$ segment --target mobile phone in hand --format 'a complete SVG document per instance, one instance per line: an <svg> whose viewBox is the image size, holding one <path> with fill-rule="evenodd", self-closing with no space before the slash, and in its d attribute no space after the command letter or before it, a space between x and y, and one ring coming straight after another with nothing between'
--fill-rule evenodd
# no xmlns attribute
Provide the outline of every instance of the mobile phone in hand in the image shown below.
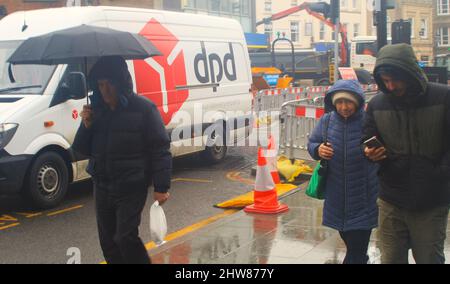
<svg viewBox="0 0 450 284"><path fill-rule="evenodd" d="M374 136L363 142L364 145L369 148L377 148L384 147L384 145L378 140L376 136Z"/></svg>

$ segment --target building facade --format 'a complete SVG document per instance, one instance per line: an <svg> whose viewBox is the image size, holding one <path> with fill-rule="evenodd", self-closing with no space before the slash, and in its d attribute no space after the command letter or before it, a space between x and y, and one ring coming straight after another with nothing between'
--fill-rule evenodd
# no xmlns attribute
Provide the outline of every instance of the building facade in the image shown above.
<svg viewBox="0 0 450 284"><path fill-rule="evenodd" d="M66 6L67 0L29 0L2 0L0 3L0 18L17 11L26 10L32 10L45 8L60 7Z"/></svg>
<svg viewBox="0 0 450 284"><path fill-rule="evenodd" d="M163 7L161 3L156 3L158 0L2 0L0 3L0 18L6 15L17 11L26 10L32 10L39 9L60 7L71 6L96 6L100 5L109 6L123 6L127 7L148 8L157 8L156 5L159 4L159 7ZM164 0L159 0L161 2ZM170 0L166 2L171 2Z"/></svg>
<svg viewBox="0 0 450 284"><path fill-rule="evenodd" d="M449 37L450 31L450 0L433 0L434 13L433 16L434 52L434 61L436 65L443 66L450 66L449 58L450 56L450 41Z"/></svg>
<svg viewBox="0 0 450 284"><path fill-rule="evenodd" d="M433 5L432 1L438 1L436 0L396 0L396 8L392 10L388 10L388 25L387 27L389 39L391 32L391 26L392 22L401 19L406 20L410 20L411 24L411 43L417 55L417 60L428 66L432 66L434 61L434 43L435 37L433 31L433 22L435 19L433 16Z"/></svg>
<svg viewBox="0 0 450 284"><path fill-rule="evenodd" d="M194 13L205 14L224 17L233 18L240 22L245 32L249 33L255 31L254 25L255 19L255 0L181 0L181 10L185 12Z"/></svg>
<svg viewBox="0 0 450 284"><path fill-rule="evenodd" d="M142 8L168 10L193 13L206 14L224 17L233 18L240 22L245 32L255 32L255 0L2 0L0 3L0 18L15 11L24 10L30 10L55 7L72 6L86 6L90 5L95 6L101 5L108 6L117 6Z"/></svg>
<svg viewBox="0 0 450 284"><path fill-rule="evenodd" d="M273 22L269 24L264 24L257 27L257 33L265 33L273 40L280 34L285 34L285 36L293 41L295 48L301 48L305 49L312 48L314 43L330 43L334 41L334 35L331 27L310 15L305 11L300 11L285 18ZM372 1L364 0L341 0L341 22L346 28L349 41L356 36L362 36L371 35L372 29ZM305 1L299 0L256 0L256 21L259 21L274 14L301 4ZM276 48L288 48L287 44L283 45L281 44Z"/></svg>

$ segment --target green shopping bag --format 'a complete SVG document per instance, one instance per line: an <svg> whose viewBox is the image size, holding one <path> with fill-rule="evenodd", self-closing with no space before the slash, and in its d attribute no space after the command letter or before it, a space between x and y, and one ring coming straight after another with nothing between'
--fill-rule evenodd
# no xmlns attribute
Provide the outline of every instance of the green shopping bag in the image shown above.
<svg viewBox="0 0 450 284"><path fill-rule="evenodd" d="M328 169L328 161L322 159L316 166L313 172L306 190L306 194L310 197L322 200L325 199L325 195L326 177ZM331 117L331 114L328 113L323 116L327 116L325 120L324 130L323 137L325 145L328 141L328 128Z"/></svg>
<svg viewBox="0 0 450 284"><path fill-rule="evenodd" d="M326 175L320 175L319 171L323 174L323 168L321 171L321 163L318 163L313 172L307 188L306 191L306 195L313 198L319 199L321 200L325 198L325 193Z"/></svg>

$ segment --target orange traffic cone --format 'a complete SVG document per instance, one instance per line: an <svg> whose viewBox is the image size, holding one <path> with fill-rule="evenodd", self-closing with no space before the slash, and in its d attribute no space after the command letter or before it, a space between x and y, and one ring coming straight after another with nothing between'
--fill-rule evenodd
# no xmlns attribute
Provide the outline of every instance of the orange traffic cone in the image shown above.
<svg viewBox="0 0 450 284"><path fill-rule="evenodd" d="M263 154L263 149L259 147L258 152L258 161L254 193L254 204L245 207L244 211L250 213L254 213L275 214L283 212L288 210L288 206L278 202L278 198L276 188L267 165L267 161Z"/></svg>
<svg viewBox="0 0 450 284"><path fill-rule="evenodd" d="M268 149L266 152L266 156L268 163L268 164L273 181L276 184L281 184L277 166L277 162L278 150L275 144L275 142L272 135L270 135L269 140Z"/></svg>

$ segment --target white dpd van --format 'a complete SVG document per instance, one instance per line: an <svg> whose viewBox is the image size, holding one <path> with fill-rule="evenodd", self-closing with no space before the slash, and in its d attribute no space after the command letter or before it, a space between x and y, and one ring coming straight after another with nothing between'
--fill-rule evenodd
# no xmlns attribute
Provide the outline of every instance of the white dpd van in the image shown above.
<svg viewBox="0 0 450 284"><path fill-rule="evenodd" d="M244 35L240 24L235 20L210 16L142 9L111 7L71 7L12 13L0 21L0 194L22 193L31 198L35 205L46 208L54 206L62 200L70 183L89 178L85 170L87 158L80 158L69 150L81 121L80 114L86 98L72 79L73 72L85 70L82 65L10 65L6 61L16 48L27 38L83 24L106 27L141 34L153 43L164 55L143 60L126 62L133 77L136 92L151 99L158 107L172 141L171 149L173 157L201 151L205 158L217 162L225 157L226 145L217 141L241 140L249 134L251 114L251 71ZM221 125L229 130L222 135L208 135L206 129L212 125Z"/></svg>

